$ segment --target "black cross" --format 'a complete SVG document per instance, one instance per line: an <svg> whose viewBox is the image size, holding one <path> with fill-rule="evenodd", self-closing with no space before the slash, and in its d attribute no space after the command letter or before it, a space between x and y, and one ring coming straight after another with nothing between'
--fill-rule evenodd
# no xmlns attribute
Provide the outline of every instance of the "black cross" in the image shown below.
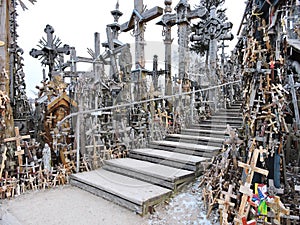
<svg viewBox="0 0 300 225"><path fill-rule="evenodd" d="M40 49L41 50L33 49L29 52L32 57L42 59L42 60L41 64L45 66L49 66L49 71L48 75L51 81L51 76L54 69L55 69L55 65L60 65L58 57L61 54L70 54L70 49L69 45L65 44L63 47L59 47L62 43L60 39L59 38L55 36L53 37L54 30L52 26L47 24L44 30L44 31L47 35L47 40L45 40L45 38L40 39L39 44L37 45Z"/></svg>

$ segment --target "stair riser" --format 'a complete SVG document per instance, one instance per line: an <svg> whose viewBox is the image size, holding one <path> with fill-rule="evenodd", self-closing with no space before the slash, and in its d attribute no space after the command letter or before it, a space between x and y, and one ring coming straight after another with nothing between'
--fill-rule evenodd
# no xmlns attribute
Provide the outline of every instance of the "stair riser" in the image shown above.
<svg viewBox="0 0 300 225"><path fill-rule="evenodd" d="M198 138L198 140L183 138L170 137L166 137L166 139L164 140L171 141L179 142L190 143L202 145L222 146L220 145L222 145L223 141L216 141L200 140ZM198 135L192 134L196 136L200 136L201 135ZM207 138L207 135L202 135L202 136L206 136Z"/></svg>
<svg viewBox="0 0 300 225"><path fill-rule="evenodd" d="M243 121L235 121L229 120L231 121L221 120L211 120L209 121L203 121L202 125L203 124L208 125L213 127L215 125L222 125L226 126L227 124L232 125L236 125L234 126L241 125L241 122Z"/></svg>
<svg viewBox="0 0 300 225"><path fill-rule="evenodd" d="M178 162L172 161L165 159L156 158L151 156L142 155L134 153L130 153L129 156L131 158L142 160L168 166L180 169L183 169L196 172L200 170L200 163L193 165L191 164Z"/></svg>
<svg viewBox="0 0 300 225"><path fill-rule="evenodd" d="M148 213L148 209L144 208L142 205L138 205L127 200L116 195L114 195L110 193L100 189L96 187L80 181L74 179L70 179L70 184L74 186L82 189L91 193L95 195L103 198L111 202L113 202L124 207L129 209L141 215Z"/></svg>
<svg viewBox="0 0 300 225"><path fill-rule="evenodd" d="M211 132L198 132L188 131L184 131L180 133L187 135L202 136L212 137L221 138L225 138L226 136L225 134L221 134L213 133L213 131Z"/></svg>
<svg viewBox="0 0 300 225"><path fill-rule="evenodd" d="M158 149L163 150L174 152L185 154L197 156L210 158L217 154L217 150L216 152L208 152L195 150L191 149L187 149L185 148L164 146L152 144L151 143L147 146L150 148Z"/></svg>

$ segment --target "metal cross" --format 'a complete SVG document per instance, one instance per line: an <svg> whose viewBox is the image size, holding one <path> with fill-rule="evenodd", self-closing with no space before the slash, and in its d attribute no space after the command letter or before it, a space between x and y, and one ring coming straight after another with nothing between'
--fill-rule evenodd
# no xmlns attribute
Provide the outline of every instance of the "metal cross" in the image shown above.
<svg viewBox="0 0 300 225"><path fill-rule="evenodd" d="M62 54L67 54L67 56L70 52L70 46L65 44L63 47L60 47L61 43L62 43L60 39L55 36L53 38L54 29L51 25L47 24L44 30L44 31L47 35L47 40L43 38L41 39L40 39L38 47L40 48L40 50L34 49L30 50L30 55L35 58L41 57L39 58L43 60L42 61L41 64L49 67L49 70L48 75L51 81L52 72L55 70L55 65L61 65L58 61L59 55ZM63 68L59 68L60 70Z"/></svg>

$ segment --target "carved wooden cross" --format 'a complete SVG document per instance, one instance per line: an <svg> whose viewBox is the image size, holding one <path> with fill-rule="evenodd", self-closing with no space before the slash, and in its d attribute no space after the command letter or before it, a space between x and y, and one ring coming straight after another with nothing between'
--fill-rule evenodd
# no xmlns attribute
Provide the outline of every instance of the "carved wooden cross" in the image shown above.
<svg viewBox="0 0 300 225"><path fill-rule="evenodd" d="M290 212L289 208L285 208L285 207L281 201L280 202L280 197L276 196L275 197L273 202L268 202L268 205L274 213L275 215L275 221L273 221L277 224L281 224L280 222L280 218L282 214L287 215L291 214L290 213Z"/></svg>
<svg viewBox="0 0 300 225"><path fill-rule="evenodd" d="M132 30L134 30L135 42L135 61L136 69L143 68L145 67L145 61L144 44L145 46L144 33L145 29L144 27L146 23L154 19L163 14L163 9L157 6L149 10L145 10L143 2L143 0L134 0L134 8L133 12L129 21L121 25L121 30L122 32L126 32Z"/></svg>
<svg viewBox="0 0 300 225"><path fill-rule="evenodd" d="M15 127L15 137L12 137L4 139L4 142L8 142L15 141L16 143L17 151L15 151L15 156L19 157L18 158L18 162L19 166L22 166L23 162L22 164L22 155L24 154L24 150L21 149L20 141L24 139L30 139L30 135L21 136L19 133L19 128L17 127Z"/></svg>

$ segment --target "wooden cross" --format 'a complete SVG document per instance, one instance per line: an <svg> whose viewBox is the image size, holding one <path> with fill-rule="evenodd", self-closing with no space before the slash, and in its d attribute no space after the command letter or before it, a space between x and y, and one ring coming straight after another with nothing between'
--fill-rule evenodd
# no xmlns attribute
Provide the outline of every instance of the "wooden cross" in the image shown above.
<svg viewBox="0 0 300 225"><path fill-rule="evenodd" d="M48 124L49 128L52 128L53 119L56 119L56 116L53 116L53 113L50 113L50 115L45 117L47 118L46 123Z"/></svg>
<svg viewBox="0 0 300 225"><path fill-rule="evenodd" d="M268 205L274 213L275 215L275 219L274 223L278 224L282 224L280 222L280 218L282 214L287 215L291 214L290 213L290 212L289 208L285 208L285 207L281 201L280 202L280 197L276 196L275 196L273 202L268 202Z"/></svg>
<svg viewBox="0 0 300 225"><path fill-rule="evenodd" d="M251 183L245 183L244 185L240 186L240 187L239 191L243 194L239 208L239 210L237 216L236 215L235 220L236 224L240 224L241 221L243 217L247 217L249 212L250 204L247 205L248 201L248 198L252 198L253 192L250 187Z"/></svg>
<svg viewBox="0 0 300 225"><path fill-rule="evenodd" d="M256 167L256 165L259 153L260 153L259 149L254 149L251 160L250 161L250 165L245 163L239 162L238 161L238 166L242 167L244 168L247 175L246 182L247 183L251 183L255 172L258 173L262 174L266 176L268 175L269 171L267 170Z"/></svg>
<svg viewBox="0 0 300 225"><path fill-rule="evenodd" d="M263 153L266 153L267 155L268 151L268 150L263 148L262 145L261 147L260 145L258 150L260 155L260 162L263 162L264 160Z"/></svg>
<svg viewBox="0 0 300 225"><path fill-rule="evenodd" d="M20 141L24 139L30 139L30 135L21 136L19 133L19 128L17 127L15 127L15 137L12 137L4 139L4 142L8 142L15 141L16 143L17 151L15 151L15 156L19 157L18 158L18 163L20 167L23 163L22 162L22 155L24 154L24 150L21 149Z"/></svg>
<svg viewBox="0 0 300 225"><path fill-rule="evenodd" d="M2 178L2 174L5 167L5 162L7 158L6 154L7 152L7 148L8 147L4 146L4 150L2 154L2 159L0 173L0 178Z"/></svg>
<svg viewBox="0 0 300 225"><path fill-rule="evenodd" d="M236 198L238 197L232 193L233 185L230 184L227 192L224 191L220 192L224 195L224 199L218 199L219 206L223 205L222 206L222 213L223 221L225 221L227 222L226 218L228 213L229 206L235 207L233 206L236 204L231 202L231 198L237 199Z"/></svg>
<svg viewBox="0 0 300 225"><path fill-rule="evenodd" d="M144 39L144 33L145 29L144 27L146 23L154 19L163 14L163 9L160 7L156 6L149 10L145 10L143 2L143 0L134 0L134 8L133 12L129 21L121 25L121 31L124 32L131 31L129 30L134 30L135 42L135 61L136 69L143 68L145 67L145 61L144 44L145 46Z"/></svg>

